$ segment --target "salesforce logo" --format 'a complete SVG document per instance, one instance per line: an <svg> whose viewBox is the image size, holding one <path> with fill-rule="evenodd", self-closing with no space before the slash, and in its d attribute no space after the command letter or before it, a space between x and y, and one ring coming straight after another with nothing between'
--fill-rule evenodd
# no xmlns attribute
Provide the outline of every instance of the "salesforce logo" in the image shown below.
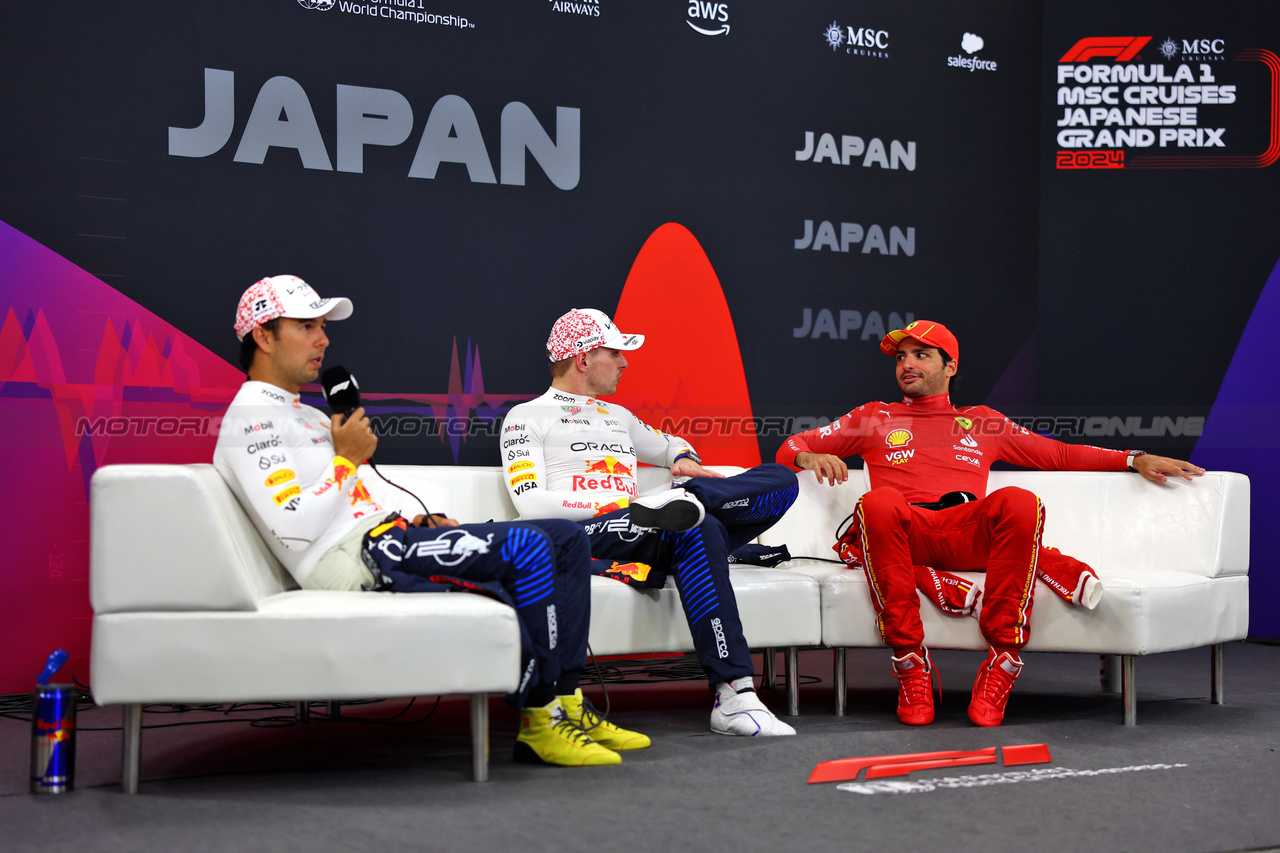
<svg viewBox="0 0 1280 853"><path fill-rule="evenodd" d="M299 5L306 9L312 10L329 11L335 6L335 0L298 0Z"/></svg>

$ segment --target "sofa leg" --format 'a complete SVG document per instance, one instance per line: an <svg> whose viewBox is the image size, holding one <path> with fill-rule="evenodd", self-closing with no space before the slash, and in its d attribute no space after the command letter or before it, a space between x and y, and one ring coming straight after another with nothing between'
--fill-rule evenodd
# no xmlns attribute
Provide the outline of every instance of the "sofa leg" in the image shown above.
<svg viewBox="0 0 1280 853"><path fill-rule="evenodd" d="M761 689L774 689L776 682L776 649L772 647L768 647L762 650L762 659L763 667L761 685Z"/></svg>
<svg viewBox="0 0 1280 853"><path fill-rule="evenodd" d="M846 666L847 662L847 649L843 647L833 648L833 677L835 692L834 715L839 716L844 716L846 712L847 678Z"/></svg>
<svg viewBox="0 0 1280 853"><path fill-rule="evenodd" d="M1113 694L1121 692L1121 668L1119 655L1099 655L1099 674L1100 690L1104 693L1109 693Z"/></svg>
<svg viewBox="0 0 1280 853"><path fill-rule="evenodd" d="M1218 643L1210 646L1211 658L1211 704L1225 704L1224 658L1225 644Z"/></svg>
<svg viewBox="0 0 1280 853"><path fill-rule="evenodd" d="M1121 655L1121 686L1123 709L1123 725L1128 726L1136 726L1136 656L1130 655Z"/></svg>
<svg viewBox="0 0 1280 853"><path fill-rule="evenodd" d="M299 701L295 703L295 723L299 725L306 725L310 723L310 709L308 701Z"/></svg>
<svg viewBox="0 0 1280 853"><path fill-rule="evenodd" d="M470 717L472 744L472 768L473 782L488 782L489 742L489 722L488 695L484 693L471 694Z"/></svg>
<svg viewBox="0 0 1280 853"><path fill-rule="evenodd" d="M125 704L122 709L122 784L123 792L127 794L137 794L139 785L139 775L140 767L142 707L140 703Z"/></svg>
<svg viewBox="0 0 1280 853"><path fill-rule="evenodd" d="M788 716L799 716L798 686L798 647L792 646L786 648L785 658L786 698L786 712Z"/></svg>

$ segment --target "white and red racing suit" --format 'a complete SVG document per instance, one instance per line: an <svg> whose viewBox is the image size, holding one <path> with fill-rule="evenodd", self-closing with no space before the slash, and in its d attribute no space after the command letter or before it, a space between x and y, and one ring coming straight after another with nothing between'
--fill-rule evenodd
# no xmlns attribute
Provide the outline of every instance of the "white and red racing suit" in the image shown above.
<svg viewBox="0 0 1280 853"><path fill-rule="evenodd" d="M335 454L330 433L330 416L300 402L298 395L261 381L246 381L223 417L213 460L215 466L247 512L270 549L301 586L318 560L356 527L388 515L373 500L357 473L357 466Z"/></svg>
<svg viewBox="0 0 1280 853"><path fill-rule="evenodd" d="M513 407L504 421L501 444L505 476L515 507L523 518L565 518L579 521L624 506L637 495L636 472L639 462L669 468L683 455L692 454L694 449L684 440L649 427L626 408L592 397L585 397L550 388L544 395Z"/></svg>
<svg viewBox="0 0 1280 853"><path fill-rule="evenodd" d="M552 388L539 398L513 407L504 423L501 448L505 479L516 508L525 519L546 517L576 520L586 531L599 572L629 583L664 584L667 575L674 577L698 657L712 686L754 674L749 644L744 636L730 577L729 555L761 534L785 514L799 492L794 473L770 463L728 478L694 477L683 486L705 506L706 516L697 527L675 533L631 526L629 503L637 494L636 470L639 462L667 468L694 449L685 441L647 426L624 407L592 397L579 396Z"/></svg>
<svg viewBox="0 0 1280 853"><path fill-rule="evenodd" d="M859 502L851 530L858 541L882 636L895 650L920 646L924 641L917 594L918 565L953 570L984 570L987 574L980 624L985 637L995 646L1019 648L1027 642L1035 579L1041 562L1049 564L1048 580L1063 572L1093 571L1085 565L1041 546L1044 510L1037 496L1014 487L987 494L988 472L996 459L1045 470L1127 470L1126 452L1064 443L1031 433L987 406L955 408L946 394L887 403L869 403L848 413L832 424L790 437L778 451L776 461L792 466L801 451L864 458L871 488ZM935 512L912 504L936 502L942 494L967 491L980 499Z"/></svg>
<svg viewBox="0 0 1280 853"><path fill-rule="evenodd" d="M516 706L543 705L557 695L574 692L584 665L590 616L590 545L581 527L568 521L472 524L447 527L416 527L376 505L351 461L334 454L329 416L300 402L297 395L265 382L246 381L224 416L213 462L275 555L301 585L341 589L378 589L399 592L428 592L454 588L490 595L514 606L521 627L522 671L520 686L507 700ZM326 577L327 562L349 542L355 536L358 551L337 562L350 570Z"/></svg>

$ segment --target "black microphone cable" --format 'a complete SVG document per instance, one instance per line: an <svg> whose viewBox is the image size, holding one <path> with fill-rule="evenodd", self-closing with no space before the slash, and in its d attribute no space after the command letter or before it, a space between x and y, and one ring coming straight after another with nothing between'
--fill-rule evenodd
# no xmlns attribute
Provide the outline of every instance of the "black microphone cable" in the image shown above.
<svg viewBox="0 0 1280 853"><path fill-rule="evenodd" d="M325 400L334 414L341 414L348 419L362 403L357 379L346 368L336 365L323 371L320 378L321 387ZM383 474L372 459L367 459L367 464L383 481L413 498L423 508L425 527L439 526L432 520L437 516L444 518L443 514L432 514L422 499L417 495L406 488L392 481Z"/></svg>

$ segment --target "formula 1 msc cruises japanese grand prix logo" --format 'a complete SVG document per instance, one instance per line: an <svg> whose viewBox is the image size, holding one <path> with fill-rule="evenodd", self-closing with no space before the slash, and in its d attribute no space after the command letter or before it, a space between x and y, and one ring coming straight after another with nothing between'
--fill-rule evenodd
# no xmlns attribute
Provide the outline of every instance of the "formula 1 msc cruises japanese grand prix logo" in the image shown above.
<svg viewBox="0 0 1280 853"><path fill-rule="evenodd" d="M1151 36L1092 36L1079 39L1062 55L1053 71L1053 97L1058 109L1054 156L1057 169L1120 169L1265 168L1280 159L1280 56L1266 49L1244 49L1228 54L1232 40L1211 32L1180 40L1170 36L1155 44ZM1261 63L1265 76L1257 74L1253 62Z"/></svg>

